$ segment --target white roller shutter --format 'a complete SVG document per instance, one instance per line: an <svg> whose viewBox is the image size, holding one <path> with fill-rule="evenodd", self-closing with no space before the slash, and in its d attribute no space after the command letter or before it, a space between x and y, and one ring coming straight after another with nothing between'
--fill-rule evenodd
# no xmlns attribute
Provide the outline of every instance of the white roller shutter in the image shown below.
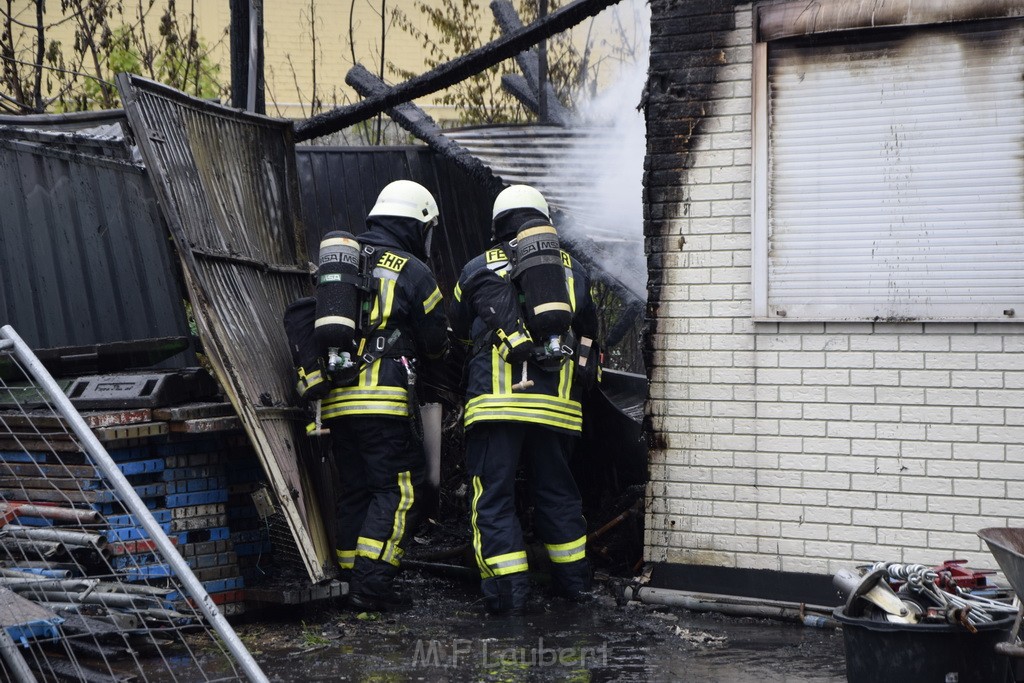
<svg viewBox="0 0 1024 683"><path fill-rule="evenodd" d="M782 41L770 42L767 55L768 164L766 252L766 290L754 315L770 319L864 320L1013 320L1024 315L1024 24L1019 19L892 31L853 32L845 45Z"/></svg>

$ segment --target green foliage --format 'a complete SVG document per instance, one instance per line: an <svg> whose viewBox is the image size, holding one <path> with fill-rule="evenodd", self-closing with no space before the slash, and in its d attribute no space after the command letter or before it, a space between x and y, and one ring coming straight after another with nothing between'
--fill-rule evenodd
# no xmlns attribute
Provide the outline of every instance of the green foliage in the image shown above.
<svg viewBox="0 0 1024 683"><path fill-rule="evenodd" d="M112 81L117 73L128 72L143 75L202 98L215 98L223 94L218 66L209 58L210 48L199 39L194 17L190 10L179 15L175 0L169 0L163 12L155 18L155 0L59 0L59 17L47 24L33 11L34 26L26 22L27 12L0 7L0 96L6 91L12 95L0 97L0 110L21 112L75 111L119 106L118 92ZM68 44L46 37L53 27L69 22L74 26L72 42ZM33 5L38 9L44 0L34 0ZM40 44L44 47L40 61Z"/></svg>

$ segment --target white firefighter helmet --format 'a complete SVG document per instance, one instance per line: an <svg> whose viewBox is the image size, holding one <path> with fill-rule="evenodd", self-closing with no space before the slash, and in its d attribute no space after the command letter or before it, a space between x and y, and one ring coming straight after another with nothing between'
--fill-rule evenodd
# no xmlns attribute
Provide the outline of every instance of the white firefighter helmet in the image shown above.
<svg viewBox="0 0 1024 683"><path fill-rule="evenodd" d="M520 184L508 187L498 194L494 202L492 213L493 220L506 211L523 208L530 208L540 211L546 218L550 218L548 205L543 195L536 189L531 186Z"/></svg>
<svg viewBox="0 0 1024 683"><path fill-rule="evenodd" d="M414 218L423 223L430 225L436 224L439 214L438 206L432 194L424 187L418 183L407 180L398 180L390 183L383 188L368 216L394 216Z"/></svg>

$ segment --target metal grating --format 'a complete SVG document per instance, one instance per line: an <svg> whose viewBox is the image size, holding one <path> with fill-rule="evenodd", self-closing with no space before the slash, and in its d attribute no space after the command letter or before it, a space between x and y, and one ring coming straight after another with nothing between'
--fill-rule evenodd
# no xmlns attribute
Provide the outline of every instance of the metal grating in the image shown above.
<svg viewBox="0 0 1024 683"><path fill-rule="evenodd" d="M0 647L0 661L17 672L16 681L44 680L117 681L137 680L208 681L267 680L218 607L218 603L182 553L196 548L190 541L198 529L177 533L172 510L180 498L163 457L138 459L133 451L110 451L99 441L102 429L93 430L12 327L0 326L0 356L9 357L18 370L12 384L0 378L0 490L0 635L21 648ZM32 395L33 409L22 401Z"/></svg>
<svg viewBox="0 0 1024 683"><path fill-rule="evenodd" d="M301 435L300 413L287 407L293 394L291 360L281 320L286 304L310 292L303 228L298 217L298 191L291 123L247 114L195 99L146 79L121 74L117 81L133 132L147 166L164 215L177 244L204 351L236 409L259 456L312 580L324 580L333 570L333 553L313 482L323 483L327 478L313 475L309 468L320 467L311 455L309 440Z"/></svg>

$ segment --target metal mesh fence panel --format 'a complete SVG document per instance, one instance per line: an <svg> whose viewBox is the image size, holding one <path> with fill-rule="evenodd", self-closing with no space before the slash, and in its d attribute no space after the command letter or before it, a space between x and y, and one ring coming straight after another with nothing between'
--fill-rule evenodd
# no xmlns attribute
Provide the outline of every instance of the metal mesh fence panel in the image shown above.
<svg viewBox="0 0 1024 683"><path fill-rule="evenodd" d="M163 459L129 458L114 461L59 387L11 327L0 328L0 524L0 674L13 681L198 681L267 680L186 562L167 533L173 521L154 514L185 482L163 481Z"/></svg>

